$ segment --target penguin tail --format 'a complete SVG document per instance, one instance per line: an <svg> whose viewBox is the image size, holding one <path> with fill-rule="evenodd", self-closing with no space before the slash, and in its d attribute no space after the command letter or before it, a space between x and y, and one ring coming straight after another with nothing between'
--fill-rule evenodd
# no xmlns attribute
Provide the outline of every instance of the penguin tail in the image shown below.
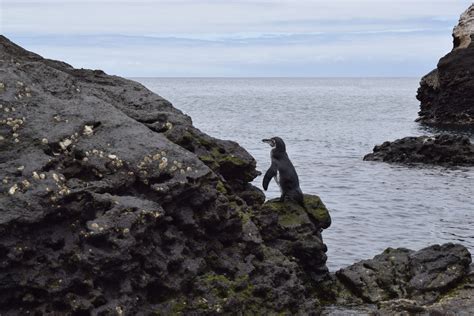
<svg viewBox="0 0 474 316"><path fill-rule="evenodd" d="M304 196L301 190L299 188L293 192L292 193L290 197L291 199L301 206L306 210L307 210L306 206L304 202Z"/></svg>

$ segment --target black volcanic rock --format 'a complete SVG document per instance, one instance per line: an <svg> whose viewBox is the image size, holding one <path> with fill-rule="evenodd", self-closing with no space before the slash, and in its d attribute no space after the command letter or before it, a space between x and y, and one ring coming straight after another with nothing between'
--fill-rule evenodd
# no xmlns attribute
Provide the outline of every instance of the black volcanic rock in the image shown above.
<svg viewBox="0 0 474 316"><path fill-rule="evenodd" d="M382 253L369 260L364 260L350 266L337 271L331 282L324 284L325 294L331 296L337 304L339 315L353 314L358 315L362 308L363 314L384 315L471 315L474 310L474 271L470 265L472 261L471 255L463 245L449 243L441 245L435 245L416 251L403 248L394 249L389 247Z"/></svg>
<svg viewBox="0 0 474 316"><path fill-rule="evenodd" d="M291 235L302 240L300 247L297 241L285 248L273 244L254 217L261 209L266 196L250 183L257 174L255 160L235 142L214 139L193 127L191 119L162 98L135 82L94 70L75 69L65 63L46 59L25 50L0 35L0 314L63 314L82 315L187 314L243 313L254 314L289 313L312 314L321 306L310 289L327 276L325 247L322 243L319 224L308 220L301 236L296 229ZM308 267L298 249L308 252L316 267ZM325 205L319 203L308 208L320 215ZM326 228L330 222L327 218L321 222Z"/></svg>
<svg viewBox="0 0 474 316"><path fill-rule="evenodd" d="M390 142L387 141L380 145L374 147L373 152L365 156L363 160L372 161L379 161L410 164L416 163L455 165L474 165L474 145L470 143L469 137L463 136L457 136L446 134L431 136L407 137Z"/></svg>
<svg viewBox="0 0 474 316"><path fill-rule="evenodd" d="M417 95L417 99L421 102L418 121L429 124L443 124L474 125L474 15L474 3L463 13L458 24L453 31L453 39L454 47L452 51L439 60L437 68L422 78L420 84Z"/></svg>
<svg viewBox="0 0 474 316"><path fill-rule="evenodd" d="M402 248L396 249L389 248L379 255L370 260L365 260L340 270L336 274L337 278L357 296L370 303L377 303L394 299L408 299L415 300L422 304L433 303L444 293L460 284L469 274L469 266L471 262L471 256L467 249L461 245L453 244L431 246L418 251L414 251Z"/></svg>

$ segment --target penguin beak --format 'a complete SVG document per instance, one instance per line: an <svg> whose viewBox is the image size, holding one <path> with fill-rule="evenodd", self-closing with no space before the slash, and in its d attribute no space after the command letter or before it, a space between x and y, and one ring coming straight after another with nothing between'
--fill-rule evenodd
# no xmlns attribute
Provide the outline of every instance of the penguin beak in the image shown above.
<svg viewBox="0 0 474 316"><path fill-rule="evenodd" d="M262 142L266 143L273 147L274 145L274 141L271 139L262 139Z"/></svg>

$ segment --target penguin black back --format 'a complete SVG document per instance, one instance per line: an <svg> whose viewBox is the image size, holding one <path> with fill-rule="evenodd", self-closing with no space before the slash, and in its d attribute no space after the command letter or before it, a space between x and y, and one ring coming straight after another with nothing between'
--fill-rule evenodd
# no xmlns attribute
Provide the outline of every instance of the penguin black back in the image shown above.
<svg viewBox="0 0 474 316"><path fill-rule="evenodd" d="M279 184L281 193L280 201L284 202L287 197L304 207L304 203L303 194L299 186L299 181L297 173L286 152L286 146L283 140L279 137L274 137L270 139L263 139L262 141L269 144L272 148L271 153L271 165L265 174L263 181L263 187L266 192L268 188L269 183L272 178Z"/></svg>

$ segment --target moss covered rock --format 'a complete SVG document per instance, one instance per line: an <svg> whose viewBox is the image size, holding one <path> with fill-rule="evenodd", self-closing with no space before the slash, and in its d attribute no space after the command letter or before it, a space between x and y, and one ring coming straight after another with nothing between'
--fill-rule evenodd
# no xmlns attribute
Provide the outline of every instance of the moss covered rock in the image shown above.
<svg viewBox="0 0 474 316"><path fill-rule="evenodd" d="M255 221L265 243L270 246L279 249L282 253L295 259L299 265L307 274L311 280L319 282L327 277L328 271L325 264L327 259L326 253L327 248L322 239L322 230L329 227L331 222L330 216L327 209L321 201L319 197L312 195L304 195L306 209L296 203L290 202L281 202L277 199L268 201L264 204L259 212L254 215Z"/></svg>

